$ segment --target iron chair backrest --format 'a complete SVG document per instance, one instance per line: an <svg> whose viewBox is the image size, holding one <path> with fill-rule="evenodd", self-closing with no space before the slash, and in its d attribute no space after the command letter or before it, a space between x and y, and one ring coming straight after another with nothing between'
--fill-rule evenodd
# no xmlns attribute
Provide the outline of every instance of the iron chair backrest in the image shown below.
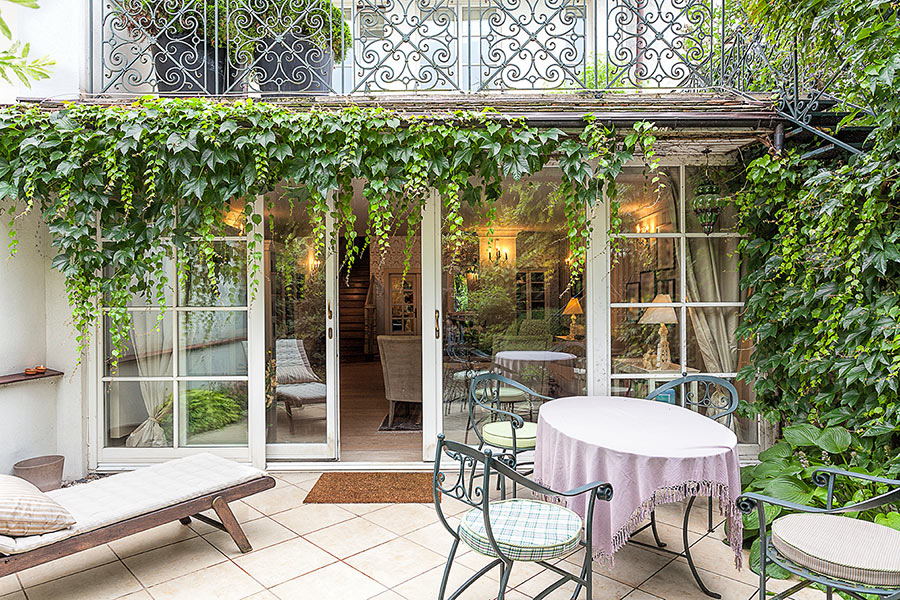
<svg viewBox="0 0 900 600"><path fill-rule="evenodd" d="M520 383L497 373L482 373L474 378L470 385L469 393L468 412L469 423L479 440L481 448L485 445L485 441L475 419L475 409L477 405L485 410L511 422L514 447L516 431L524 427L524 419L515 413L500 409L500 403L499 390L501 385L516 388L536 398L547 400L554 399L540 394Z"/></svg>
<svg viewBox="0 0 900 600"><path fill-rule="evenodd" d="M445 439L444 434L438 434L433 475L433 495L436 511L441 522L451 535L459 539L458 531L448 523L441 506L441 494L480 510L483 515L486 534L493 550L507 564L512 560L504 554L497 544L490 521L490 494L493 475L510 480L544 497L571 497L590 492L585 521L585 545L590 553L593 509L596 498L607 501L612 499L613 489L610 483L593 482L565 492L559 492L543 486L519 473L494 456L490 449L481 451L465 444ZM451 471L446 462L442 464L444 456L457 463Z"/></svg>
<svg viewBox="0 0 900 600"><path fill-rule="evenodd" d="M651 400L663 393L682 385L696 382L703 385L703 392L699 394L697 398L693 398L693 393L685 389L684 394L685 406L696 406L702 408L720 409L720 412L708 416L714 420L725 418L725 425L731 427L731 416L737 409L739 400L737 390L732 383L719 377L700 375L690 375L669 382L651 392L645 399ZM728 403L717 402L713 394L716 385L728 391Z"/></svg>

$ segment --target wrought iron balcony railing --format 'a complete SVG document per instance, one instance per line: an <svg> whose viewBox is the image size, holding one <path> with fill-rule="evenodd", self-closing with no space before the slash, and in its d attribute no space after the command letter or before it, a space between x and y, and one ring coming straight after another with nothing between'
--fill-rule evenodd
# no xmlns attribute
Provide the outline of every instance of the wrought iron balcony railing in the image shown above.
<svg viewBox="0 0 900 600"><path fill-rule="evenodd" d="M382 91L441 91L675 89L700 90L746 84L747 70L757 58L727 19L726 0L333 0L169 0L94 0L93 11L92 93L96 95L134 95L148 93L197 95L334 93L342 95Z"/></svg>

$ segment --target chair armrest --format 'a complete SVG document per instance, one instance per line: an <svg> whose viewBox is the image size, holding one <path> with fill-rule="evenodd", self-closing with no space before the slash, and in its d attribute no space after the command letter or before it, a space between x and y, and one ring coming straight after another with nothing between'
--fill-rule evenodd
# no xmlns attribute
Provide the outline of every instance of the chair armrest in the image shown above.
<svg viewBox="0 0 900 600"><path fill-rule="evenodd" d="M473 399L479 406L488 411L506 417L512 421L512 426L516 429L521 429L524 425L524 420L520 415L495 407L489 405L479 400L477 396L473 396Z"/></svg>
<svg viewBox="0 0 900 600"><path fill-rule="evenodd" d="M566 497L571 497L580 495L590 491L593 491L598 499L609 501L613 498L613 489L611 484L603 481L595 481L558 494L558 495Z"/></svg>
<svg viewBox="0 0 900 600"><path fill-rule="evenodd" d="M747 514L751 514L755 508L763 504L769 504L785 508L802 512L819 513L828 513L833 511L823 508L803 505L752 492L741 494L736 501L737 506L742 513Z"/></svg>
<svg viewBox="0 0 900 600"><path fill-rule="evenodd" d="M829 480L834 478L834 476L843 476L900 487L900 480L895 480L866 474L853 472L830 467L824 467L816 470L813 474L812 479L819 487L824 487L829 484Z"/></svg>

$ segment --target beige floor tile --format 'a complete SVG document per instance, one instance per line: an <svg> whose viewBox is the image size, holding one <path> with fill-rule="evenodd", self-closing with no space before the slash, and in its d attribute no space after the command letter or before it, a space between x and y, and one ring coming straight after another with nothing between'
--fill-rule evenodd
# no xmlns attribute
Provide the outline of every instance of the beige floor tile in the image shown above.
<svg viewBox="0 0 900 600"><path fill-rule="evenodd" d="M418 504L394 504L384 508L368 513L362 517L400 535L406 534L434 523L438 519L433 506Z"/></svg>
<svg viewBox="0 0 900 600"><path fill-rule="evenodd" d="M307 494L307 491L291 485L284 485L247 497L242 501L265 515L271 515L283 512L301 506Z"/></svg>
<svg viewBox="0 0 900 600"><path fill-rule="evenodd" d="M709 600L707 596L699 589L690 571L686 561L682 558L672 562L648 581L639 586L641 590L668 600ZM723 600L747 600L755 590L755 587L702 569L697 570L706 585L710 590L721 594Z"/></svg>
<svg viewBox="0 0 900 600"><path fill-rule="evenodd" d="M825 600L826 596L824 592L813 588L808 587L794 593L789 597L793 600ZM799 580L794 578L786 580L780 580L769 578L767 581L767 592L772 593L776 593L784 591L797 584ZM758 590L758 582L753 587ZM756 600L756 598L751 599Z"/></svg>
<svg viewBox="0 0 900 600"><path fill-rule="evenodd" d="M6 576L0 577L0 596L11 594L22 589L16 574Z"/></svg>
<svg viewBox="0 0 900 600"><path fill-rule="evenodd" d="M469 550L461 543L460 548L454 561L454 565L459 564L475 571L479 570L495 559L486 556L474 551ZM499 581L500 572L498 567L494 567L485 576Z"/></svg>
<svg viewBox="0 0 900 600"><path fill-rule="evenodd" d="M198 534L191 528L176 521L111 542L109 546L119 557L123 558L181 541L194 537Z"/></svg>
<svg viewBox="0 0 900 600"><path fill-rule="evenodd" d="M662 600L657 597L642 591L636 589L626 596L624 600Z"/></svg>
<svg viewBox="0 0 900 600"><path fill-rule="evenodd" d="M387 542L397 537L395 533L359 517L307 534L304 538L335 556L342 559Z"/></svg>
<svg viewBox="0 0 900 600"><path fill-rule="evenodd" d="M411 600L417 599L436 598L439 590L444 568L443 564L426 572L392 589L402 596ZM484 600L497 597L499 585L496 580L483 576L475 582L460 596L461 600ZM461 565L454 565L450 572L445 599L470 577L476 572Z"/></svg>
<svg viewBox="0 0 900 600"><path fill-rule="evenodd" d="M226 560L225 556L200 536L194 538L123 559L124 563L145 587L149 587L194 571L200 570Z"/></svg>
<svg viewBox="0 0 900 600"><path fill-rule="evenodd" d="M28 600L111 600L142 589L138 581L121 562L117 561L108 564L90 569L36 586L27 590Z"/></svg>
<svg viewBox="0 0 900 600"><path fill-rule="evenodd" d="M388 590L384 592L373 597L372 600L407 600L392 590Z"/></svg>
<svg viewBox="0 0 900 600"><path fill-rule="evenodd" d="M337 562L326 567L288 581L270 590L281 600L367 600L376 596L380 596L388 591L384 586L343 563Z"/></svg>
<svg viewBox="0 0 900 600"><path fill-rule="evenodd" d="M743 567L740 571L734 565L735 555L731 548L720 540L712 537L705 537L691 546L691 555L696 567L755 586L758 582L758 575L749 570L749 550L743 550Z"/></svg>
<svg viewBox="0 0 900 600"><path fill-rule="evenodd" d="M250 543L254 552L296 537L295 533L269 518L261 518L242 525L242 528ZM243 555L228 532L216 531L203 537L226 555L233 558Z"/></svg>
<svg viewBox="0 0 900 600"><path fill-rule="evenodd" d="M196 600L200 599L209 600L240 600L249 595L262 591L262 586L233 563L226 562L187 574L152 587L148 589L155 600Z"/></svg>
<svg viewBox="0 0 900 600"><path fill-rule="evenodd" d="M264 590L251 595L242 600L279 600L273 593L268 590Z"/></svg>
<svg viewBox="0 0 900 600"><path fill-rule="evenodd" d="M26 569L18 573L19 580L26 589L55 579L119 560L116 555L107 545L101 545L72 555L63 557L41 565Z"/></svg>
<svg viewBox="0 0 900 600"><path fill-rule="evenodd" d="M636 587L672 561L674 557L634 545L627 545L614 554L614 566L611 568L594 561L593 570L598 573L632 587ZM583 559L582 550L566 558L566 561L580 564Z"/></svg>
<svg viewBox="0 0 900 600"><path fill-rule="evenodd" d="M297 538L292 540L263 549L250 554L235 558L234 562L258 581L268 588L335 562L335 557L318 548L302 538Z"/></svg>
<svg viewBox="0 0 900 600"><path fill-rule="evenodd" d="M373 511L387 507L390 504L382 503L341 503L335 505L355 514L356 515L363 515Z"/></svg>
<svg viewBox="0 0 900 600"><path fill-rule="evenodd" d="M508 591L505 596L505 600L531 600L532 597L525 594L514 589Z"/></svg>
<svg viewBox="0 0 900 600"><path fill-rule="evenodd" d="M682 527L687 501L659 505L656 509L656 513L658 521L678 527ZM701 534L708 534L708 513L706 507L707 498L699 496L692 507L689 525L689 530ZM725 517L719 513L717 502L714 501L713 520L714 527L723 522Z"/></svg>
<svg viewBox="0 0 900 600"><path fill-rule="evenodd" d="M445 495L442 495L441 502L441 508L445 516L455 516L472 509L473 507L463 502Z"/></svg>
<svg viewBox="0 0 900 600"><path fill-rule="evenodd" d="M118 600L154 600L150 594L145 588L141 590L128 594L117 599Z"/></svg>
<svg viewBox="0 0 900 600"><path fill-rule="evenodd" d="M354 514L335 505L323 504L305 504L296 508L274 515L272 519L296 533L302 535L354 518Z"/></svg>
<svg viewBox="0 0 900 600"><path fill-rule="evenodd" d="M423 528L408 533L404 537L429 549L445 557L449 554L454 538L440 522L436 522ZM459 520L454 517L449 517L448 520L449 525L454 528L458 526ZM463 542L460 542L457 552L463 551L467 548Z"/></svg>
<svg viewBox="0 0 900 600"><path fill-rule="evenodd" d="M349 558L345 561L360 571L386 586L392 588L445 562L445 558L410 541L403 538L398 538Z"/></svg>
<svg viewBox="0 0 900 600"><path fill-rule="evenodd" d="M0 600L27 600L24 592L20 590L19 591L15 591L9 594L0 595Z"/></svg>
<svg viewBox="0 0 900 600"><path fill-rule="evenodd" d="M275 477L308 490L312 488L312 487L321 475L321 473L317 472L269 472Z"/></svg>
<svg viewBox="0 0 900 600"><path fill-rule="evenodd" d="M666 545L667 549L679 552L683 550L682 526L680 524L676 526L657 521L657 530L661 539ZM631 537L632 539L646 544L655 545L655 541L651 529L649 528ZM696 532L689 528L688 531L688 540L690 544L694 544L704 536L704 534Z"/></svg>
<svg viewBox="0 0 900 600"><path fill-rule="evenodd" d="M626 584L621 583L594 572L592 582L593 588L593 600L619 600L629 594L633 588ZM532 597L538 594L544 589L559 579L558 575L548 570L544 570L541 574L535 576L516 587L518 591ZM573 582L568 582L547 596L547 600L562 600L570 598L577 585ZM579 597L586 597L585 592L581 591ZM515 564L513 568L513 574L519 565ZM572 570L565 566L566 570Z"/></svg>

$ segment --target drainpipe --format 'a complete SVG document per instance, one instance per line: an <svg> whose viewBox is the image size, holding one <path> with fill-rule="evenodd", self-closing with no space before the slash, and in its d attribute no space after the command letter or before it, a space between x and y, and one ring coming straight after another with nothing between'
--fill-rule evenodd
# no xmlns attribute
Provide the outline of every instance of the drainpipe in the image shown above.
<svg viewBox="0 0 900 600"><path fill-rule="evenodd" d="M784 147L785 136L784 131L784 123L778 123L775 128L774 135L774 148L779 154L783 151Z"/></svg>

